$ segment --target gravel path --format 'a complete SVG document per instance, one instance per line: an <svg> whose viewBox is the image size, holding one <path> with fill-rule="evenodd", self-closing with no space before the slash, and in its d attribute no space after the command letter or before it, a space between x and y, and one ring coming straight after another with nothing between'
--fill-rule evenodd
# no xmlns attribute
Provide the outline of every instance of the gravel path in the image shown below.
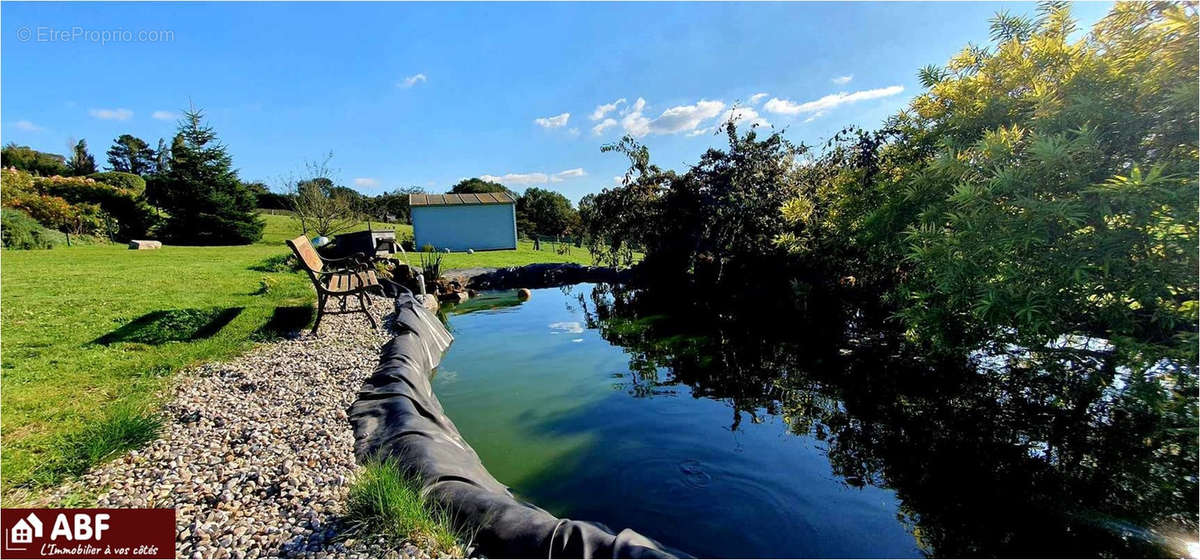
<svg viewBox="0 0 1200 560"><path fill-rule="evenodd" d="M357 469L353 453L353 436L345 413L356 391L377 364L379 347L387 340L387 329L371 330L361 314L325 316L317 338L304 332L299 338L263 344L230 362L204 365L179 373L171 400L163 409L165 423L161 437L142 449L113 460L58 491L59 496L83 489L100 489L96 507L174 507L177 512L177 556L185 558L286 556L290 557L425 557L415 546L387 547L379 540L339 541L340 519L348 487ZM376 319L392 314L392 301L376 296L372 310Z"/></svg>

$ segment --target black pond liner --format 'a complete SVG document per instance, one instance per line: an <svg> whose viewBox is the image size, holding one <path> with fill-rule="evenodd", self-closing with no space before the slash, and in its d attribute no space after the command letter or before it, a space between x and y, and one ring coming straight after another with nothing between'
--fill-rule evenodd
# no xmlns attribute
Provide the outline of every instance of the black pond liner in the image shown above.
<svg viewBox="0 0 1200 560"><path fill-rule="evenodd" d="M430 385L431 374L453 339L437 318L410 295L404 293L395 299L395 336L382 347L379 365L362 387L348 412L356 440L355 451L359 463L375 458L395 458L399 467L422 481L422 492L450 513L456 525L471 536L479 552L490 557L519 558L667 558L685 556L627 528L615 533L602 524L558 518L531 504L520 501L485 469L480 459L444 412Z"/></svg>

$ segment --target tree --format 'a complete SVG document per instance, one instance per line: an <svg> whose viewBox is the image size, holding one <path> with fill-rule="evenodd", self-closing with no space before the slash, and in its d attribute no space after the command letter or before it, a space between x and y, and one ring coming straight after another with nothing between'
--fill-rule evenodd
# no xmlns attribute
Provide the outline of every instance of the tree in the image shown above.
<svg viewBox="0 0 1200 560"><path fill-rule="evenodd" d="M411 209L409 205L409 194L421 194L425 192L423 188L416 186L402 187L390 192L386 192L375 197L371 202L371 213L376 219L394 221L402 223L411 223Z"/></svg>
<svg viewBox="0 0 1200 560"><path fill-rule="evenodd" d="M329 177L335 174L328 166L334 154L328 153L323 160L306 162L303 176L299 177L293 176L282 180L284 189L289 191L293 211L301 223L302 230L306 235L329 236L348 229L358 223L361 218L361 195L351 189L336 186Z"/></svg>
<svg viewBox="0 0 1200 560"><path fill-rule="evenodd" d="M516 201L516 213L518 230L528 235L533 234L556 236L568 234L578 229L579 223L579 215L566 197L555 191L533 187L528 189Z"/></svg>
<svg viewBox="0 0 1200 560"><path fill-rule="evenodd" d="M111 170L132 173L139 175L145 175L155 173L157 157L154 150L143 140L128 134L123 134L117 138L107 153L108 162Z"/></svg>
<svg viewBox="0 0 1200 560"><path fill-rule="evenodd" d="M461 181L454 185L449 192L453 194L488 193L507 193L512 194L512 192L501 184L476 178L469 178Z"/></svg>
<svg viewBox="0 0 1200 560"><path fill-rule="evenodd" d="M95 158L87 151L86 140L82 139L72 147L72 155L67 164L71 174L77 176L84 176L92 174L96 172Z"/></svg>
<svg viewBox="0 0 1200 560"><path fill-rule="evenodd" d="M239 181L226 147L218 142L215 131L203 123L203 113L196 108L185 112L172 148L169 170L162 176L160 202L170 216L160 231L172 242L187 244L249 244L260 239L265 224L255 211L255 198L252 192Z"/></svg>
<svg viewBox="0 0 1200 560"><path fill-rule="evenodd" d="M43 176L66 175L69 171L65 157L57 154L40 152L27 146L19 146L14 143L8 143L0 152L0 164L4 167L11 167L37 175Z"/></svg>

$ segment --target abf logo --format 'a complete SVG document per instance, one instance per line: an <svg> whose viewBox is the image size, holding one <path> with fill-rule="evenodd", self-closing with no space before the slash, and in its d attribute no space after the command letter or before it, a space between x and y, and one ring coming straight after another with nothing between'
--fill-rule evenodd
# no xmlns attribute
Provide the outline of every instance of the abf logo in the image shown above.
<svg viewBox="0 0 1200 560"><path fill-rule="evenodd" d="M43 526L40 520L34 513L30 513L27 517L19 520L11 529L10 533L11 535L10 542L16 544L26 544L31 543L34 537L41 538L43 531Z"/></svg>
<svg viewBox="0 0 1200 560"><path fill-rule="evenodd" d="M49 537L50 541L72 541L101 540L103 532L109 528L108 522L110 515L106 513L98 513L94 515L83 513L77 513L70 517L64 513L59 513L56 517ZM41 519L34 513L30 513L25 517L20 519L10 528L8 536L10 544L31 544L35 538L41 539L43 535L43 525ZM25 550L5 545L8 550Z"/></svg>
<svg viewBox="0 0 1200 560"><path fill-rule="evenodd" d="M101 559L124 559L128 558L161 559L174 558L176 529L174 509L124 509L102 508L89 509L77 508L49 509L0 508L0 530L3 534L3 549L0 554L4 558Z"/></svg>

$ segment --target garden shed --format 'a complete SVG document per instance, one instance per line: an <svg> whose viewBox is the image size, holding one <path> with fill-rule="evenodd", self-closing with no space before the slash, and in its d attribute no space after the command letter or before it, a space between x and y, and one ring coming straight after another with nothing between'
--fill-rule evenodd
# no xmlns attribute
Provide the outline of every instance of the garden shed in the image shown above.
<svg viewBox="0 0 1200 560"><path fill-rule="evenodd" d="M438 250L449 249L453 251L503 249L517 249L517 236L514 198L506 193L475 193L471 194L414 194L409 197L415 238L414 243L418 249L431 245Z"/></svg>

